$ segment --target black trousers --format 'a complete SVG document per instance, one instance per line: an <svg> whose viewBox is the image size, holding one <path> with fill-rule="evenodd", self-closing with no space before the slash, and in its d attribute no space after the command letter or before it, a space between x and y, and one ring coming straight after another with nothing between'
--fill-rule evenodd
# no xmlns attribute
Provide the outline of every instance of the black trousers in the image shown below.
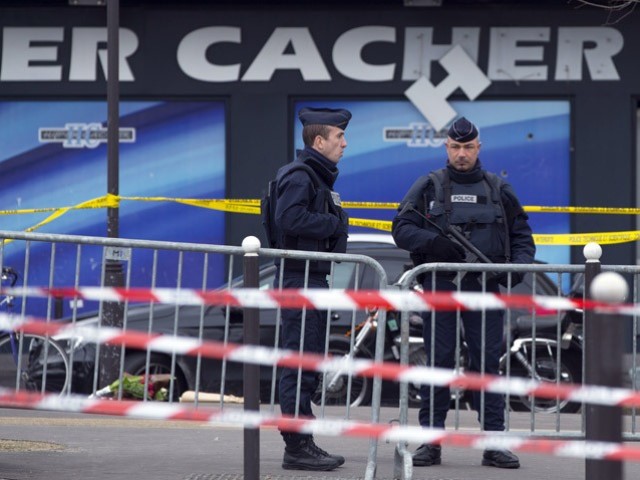
<svg viewBox="0 0 640 480"><path fill-rule="evenodd" d="M305 313L305 328L303 340L303 351L310 353L324 353L327 322L327 311L307 309ZM298 352L300 348L302 325L302 310L294 310L288 309L282 311L281 345L283 349ZM282 369L279 384L279 399L282 415L296 415L296 402L298 373L298 369ZM321 375L317 372L302 370L298 412L300 416L314 418L311 405L311 397L318 387ZM285 272L283 279L283 288L304 288L304 275L290 275ZM325 275L309 275L308 288L329 288ZM295 433L281 432L286 444L293 446L297 445L308 435Z"/></svg>
<svg viewBox="0 0 640 480"><path fill-rule="evenodd" d="M435 313L434 366L447 369L455 369L456 329L457 311L441 311ZM444 428L451 400L450 388L446 387L432 387L424 384L421 389L422 404L419 413L420 426L432 426L436 428ZM498 375L499 371L499 361L502 353L504 329L503 311L487 310L485 314L485 373ZM465 367L472 372L481 372L482 311L461 311L461 316L464 338L468 346L469 364ZM484 422L483 429L489 431L503 431L505 402L502 394L488 393L484 392ZM432 312L424 312L423 317L423 336L428 366L431 360ZM480 292L482 289L478 277L467 274L462 280L461 289L467 292ZM436 291L456 291L458 287L448 280L436 279L435 287ZM478 421L480 422L481 395L480 391L473 391L472 396L474 409L478 412ZM424 292L429 292L433 290L432 278L428 273L423 283ZM499 291L499 286L491 282L487 282L486 292L496 293ZM432 389L434 393L433 426L430 419L431 411L430 406Z"/></svg>

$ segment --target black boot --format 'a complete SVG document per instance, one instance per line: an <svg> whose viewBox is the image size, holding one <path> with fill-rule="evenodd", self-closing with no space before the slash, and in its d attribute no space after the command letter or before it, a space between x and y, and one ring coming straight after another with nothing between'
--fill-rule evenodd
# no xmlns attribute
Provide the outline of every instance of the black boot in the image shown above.
<svg viewBox="0 0 640 480"><path fill-rule="evenodd" d="M285 469L294 470L327 471L335 469L341 464L338 458L334 458L330 456L316 446L311 437L306 437L296 445L286 444L282 467Z"/></svg>
<svg viewBox="0 0 640 480"><path fill-rule="evenodd" d="M412 457L414 466L424 466L441 465L441 446L432 444L422 444L415 452Z"/></svg>
<svg viewBox="0 0 640 480"><path fill-rule="evenodd" d="M345 463L345 459L343 456L339 455L330 454L315 444L315 443L312 436L309 442L313 443L313 447L321 454L328 457L335 459L338 463L338 467L344 464Z"/></svg>
<svg viewBox="0 0 640 480"><path fill-rule="evenodd" d="M482 465L485 466L492 466L500 468L506 468L513 469L521 467L517 456L508 450L485 450L483 454Z"/></svg>

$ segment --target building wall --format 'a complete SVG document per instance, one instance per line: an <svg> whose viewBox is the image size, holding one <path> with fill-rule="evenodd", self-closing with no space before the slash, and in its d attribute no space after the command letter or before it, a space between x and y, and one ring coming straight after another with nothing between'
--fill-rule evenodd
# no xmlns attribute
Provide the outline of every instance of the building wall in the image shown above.
<svg viewBox="0 0 640 480"><path fill-rule="evenodd" d="M453 43L462 42L469 57L491 83L474 100L563 99L572 101L571 204L581 206L626 207L635 206L635 126L640 74L634 46L640 44L640 16L630 15L615 25L603 26L607 16L598 9L578 9L560 2L559 6L478 6L430 8L335 6L203 6L121 8L121 51L128 57L121 67L121 95L123 99L187 98L224 100L227 107L227 198L256 198L279 167L293 158L293 102L298 99L374 98L406 99L404 92L417 80L419 69L435 87L448 75L437 60L451 49ZM0 25L3 29L0 71L0 94L3 99L60 98L102 98L106 91L104 71L95 52L96 38L106 33L106 14L101 8L39 8L37 17L28 9L2 9ZM634 230L635 218L619 215L574 215L571 220L573 233ZM238 245L246 235L261 232L257 216L226 215L226 243ZM635 243L607 247L602 261L612 264L635 263ZM415 28L433 29L432 44L421 50L411 39ZM469 97L458 88L448 100L465 100ZM581 248L572 251L574 261L582 261ZM362 48L351 49L361 41Z"/></svg>

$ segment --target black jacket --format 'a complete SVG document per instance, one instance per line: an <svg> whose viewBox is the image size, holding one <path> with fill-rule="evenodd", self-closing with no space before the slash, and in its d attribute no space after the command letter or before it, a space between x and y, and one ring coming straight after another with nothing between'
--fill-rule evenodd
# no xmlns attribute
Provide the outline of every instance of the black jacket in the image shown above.
<svg viewBox="0 0 640 480"><path fill-rule="evenodd" d="M289 164L280 169L276 178L277 184L277 199L275 215L275 222L279 232L283 248L309 251L342 253L346 252L346 243L348 227L348 217L341 207L336 194L331 193L339 172L335 164L313 149L307 147L299 152L296 162L303 162L312 168L319 180L319 186L316 188L309 174L302 170L290 171ZM310 272L326 274L330 272L330 262L310 262ZM285 270L304 270L304 261L287 260L285 264Z"/></svg>
<svg viewBox="0 0 640 480"><path fill-rule="evenodd" d="M435 189L432 180L421 176L410 189L400 205L399 212L393 220L392 233L396 244L401 248L410 251L415 264L444 261L433 254L432 248L434 239L442 233L428 223L416 210L424 215L427 214L428 206L435 198ZM504 207L508 230L510 250L510 263L528 264L533 262L535 254L535 246L532 235L532 231L528 223L528 217L522 208L511 186L503 181L500 188L500 197ZM448 169L451 175L461 182L465 181L464 177L467 176L475 181L482 177L483 172L479 159L476 168L469 172L457 172L450 167ZM406 207L409 202L415 210Z"/></svg>

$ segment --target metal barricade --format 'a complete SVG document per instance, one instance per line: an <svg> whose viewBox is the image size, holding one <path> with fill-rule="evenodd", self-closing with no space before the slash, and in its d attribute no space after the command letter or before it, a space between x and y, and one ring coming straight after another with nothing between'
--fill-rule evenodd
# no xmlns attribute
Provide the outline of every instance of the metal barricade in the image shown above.
<svg viewBox="0 0 640 480"><path fill-rule="evenodd" d="M238 270L239 258L248 252L242 247L0 231L0 268L12 267L19 273L18 286L80 287L104 287L107 262L121 264L124 288L170 288L178 292L242 288L241 278L233 273ZM584 363L583 350L575 357L581 338L581 312L573 312L576 322L564 313L514 311L507 309L504 315L507 350L500 366L507 377L528 375L522 360L534 369L540 380L577 383L583 380ZM118 399L124 396L124 374L167 374L168 401L176 401L183 390L193 390L195 406L204 401L205 393L216 393L215 402L222 409L242 393L242 369L234 362L175 354L158 354L149 350L120 347L114 394ZM199 340L213 339L234 344L242 339L242 310L232 306L218 307L157 303L153 301L133 304L123 301L122 329L171 336L191 336ZM53 337L43 339L50 350L36 353L30 349L43 340L33 339L26 347L26 362L35 361L31 387L39 390L94 394L109 387L96 367L102 360L100 344L89 345L80 338ZM478 276L484 293L488 277L495 271L526 274L523 284L504 292L562 296L570 294L572 281L586 270L584 265L492 265L443 263L422 265L406 273L398 287L407 290L415 286L418 275L435 275L438 271ZM362 289L359 280L363 269L370 269L380 290L388 288L385 270L374 259L361 255L315 253L257 248L259 258L268 260L260 267L258 282L260 289L282 285L281 279L276 278L274 260L279 266L291 259L304 260L307 277L311 261L331 261L329 288ZM580 405L554 400L542 404L532 397L507 397L506 430L524 432L533 437L581 438L584 434L584 418L561 413L580 409ZM74 324L84 322L100 327L105 305L111 298L91 303L78 298L65 302L62 310L57 298L35 299L25 296L15 299L14 311L22 316L31 315L48 322L62 321ZM422 364L426 361L421 336L411 331L410 312L401 312L401 362ZM332 334L355 330L358 312L348 311L349 321L336 328L332 318L336 312L328 310L324 353L352 355L357 351L354 333L341 351L331 351ZM260 312L260 344L275 349L279 348L279 310L268 309ZM333 388L338 383L344 385L344 417L349 418L355 403L351 394L359 388L358 379L338 373L323 375L323 385ZM260 397L271 411L275 410L278 367L260 367ZM638 318L633 319L633 329L627 354L629 386L637 391L640 380L637 368ZM400 383L400 425L409 424L409 405L418 395L416 386ZM374 359L382 362L385 347L386 311L375 312L377 323ZM411 455L402 442L396 449L396 478L411 478ZM637 303L640 286L640 266L602 266L602 271L614 271L632 277L633 302ZM381 378L374 378L371 399L371 423L379 423L382 383ZM453 429L460 429L465 401L464 392L453 392ZM626 439L639 440L636 409L626 412ZM371 440L365 478L374 478L376 470L377 440ZM327 389L318 392L318 416L322 418L330 412ZM456 346L456 370L462 371L464 343L459 340ZM140 395L144 401L152 400L150 379L146 375ZM513 336L512 329L528 325L527 335ZM11 386L19 383L10 381L0 372L0 386ZM461 322L459 311L456 317L457 338L460 339ZM70 382L59 382L59 376L68 374L70 368ZM68 367L60 366L61 358L66 358ZM485 397L480 394L481 413ZM0 337L0 356L4 353Z"/></svg>
<svg viewBox="0 0 640 480"><path fill-rule="evenodd" d="M179 292L242 288L242 277L233 274L246 250L242 247L79 236L0 231L0 267L10 266L19 272L19 286L71 287L76 290L86 287L104 287L108 265L118 264L122 269L123 287L148 289L169 288ZM192 400L197 406L214 393L214 403L222 409L243 394L242 366L224 359L215 360L201 356L169 355L117 346L117 370L106 380L98 368L104 358L102 345L85 343L82 339L56 336L51 343L60 344L68 358L69 371L59 365L59 358L38 352L40 371L33 373L36 379L29 387L44 391L62 390L59 375L70 375L70 381L61 393L99 394L110 393L119 399L127 395L124 376L146 374L140 396L143 401L153 400L156 375L166 374L167 401L177 401L185 391L193 392ZM242 341L242 310L232 306L222 307L132 302L124 301L121 323L123 329L172 336L192 336L198 339L237 343ZM310 261L331 261L331 272L328 278L329 288L361 289L359 280L364 269L368 269L380 289L387 288L387 276L381 265L371 258L361 255L316 253L259 248L257 252L260 259L269 259L260 268L258 279L261 290L283 284L275 276L274 259L280 266L292 259L305 261L307 279ZM76 298L64 302L60 321L92 324L100 328L105 315L105 304L111 299L89 302ZM344 335L347 330L354 332L362 312L348 311L349 320L336 324L332 319L337 313L328 310L325 354L353 355L355 334L350 336L350 343L340 352L330 350L332 333ZM59 321L53 313L54 298L35 299L25 296L16 300L16 313L38 317L47 322ZM280 334L280 310L269 309L260 311L260 345L278 349ZM260 397L271 411L275 410L278 368L260 367ZM324 374L323 385L343 384L345 392L344 417L350 418L351 394L361 380L345 375ZM371 395L371 422L379 422L382 381L374 377ZM381 361L384 348L385 312L380 310L377 317L375 360ZM377 441L372 439L365 478L374 478L376 469ZM328 414L326 388L318 394L319 418ZM344 321L347 314L339 311Z"/></svg>
<svg viewBox="0 0 640 480"><path fill-rule="evenodd" d="M544 364L548 370L536 372L540 379L559 382L582 382L582 354L571 347L563 329L568 322L560 312L545 316L539 312L515 311L507 309L504 314L505 350L500 360L501 371L508 378L513 375L528 376L533 364L535 372ZM465 275L474 275L478 277L479 293L487 293L487 280L493 272L516 272L525 276L521 285L512 288L510 279L504 293L551 295L563 296L570 283L569 275L583 273L584 265L551 265L543 264L521 265L501 265L434 263L421 265L406 273L400 284L400 289L409 290L423 284L417 278L427 275L431 276L430 283L435 286L436 275L448 272L456 285L457 293L462 292L460 279ZM527 417L529 434L533 436L562 436L561 410L576 408L569 404L561 404L559 400L541 404L532 397L512 397L505 395L506 406L505 425L506 431L526 429ZM409 364L411 358L421 358L415 354L410 357L411 349L424 348L421 329L418 333L409 320L411 312L402 312L401 323L402 346L401 351L401 363ZM456 373L464 373L467 354L462 328L461 310L456 310L455 315L456 344L454 356ZM412 459L406 443L401 442L396 446L395 478L412 479ZM447 416L449 420L448 427L457 430L461 428L461 410L468 407L468 392L452 389L450 402L454 417L451 423L451 410ZM401 382L400 389L400 425L409 425L409 388L417 388ZM486 363L485 335L487 310L481 310L480 368L482 372ZM541 411L554 412L556 426L550 426L546 421L543 429L538 427L536 421ZM484 392L480 392L479 404L479 424L484 424ZM423 314L423 321L431 323L433 333L435 324L435 311ZM433 425L434 389L431 385L430 390L430 421ZM434 335L430 337L432 354L426 364L433 364ZM574 369L564 368L563 355L572 362ZM512 414L511 408L530 411L528 413ZM517 339L513 333L519 331Z"/></svg>
<svg viewBox="0 0 640 480"><path fill-rule="evenodd" d="M625 387L630 388L636 391L640 390L640 358L638 354L638 336L640 335L639 326L639 319L636 315L628 317L628 321L632 322L630 329L625 330L631 334L628 343L623 346L625 354L624 359L624 372ZM618 273L625 276L630 286L630 297L626 301L636 304L640 301L640 266L602 265L600 271L605 272L609 271ZM639 411L636 407L625 410L623 430L623 436L625 440L632 440L636 441L640 440L640 427L638 417Z"/></svg>
<svg viewBox="0 0 640 480"><path fill-rule="evenodd" d="M278 259L280 276L277 280L277 285L282 289L284 265L287 259L296 259L305 260L305 289L307 285L310 261L331 261L331 272L328 280L329 288L352 288L359 291L360 268L369 267L376 276L379 289L387 288L387 276L383 267L373 259L360 255L313 253L289 250L265 249L260 249L259 254L263 256ZM336 388L336 384L341 385L341 391L346 385L345 404L345 418L350 418L350 412L352 401L352 391L354 379L351 375L344 376L340 371L333 374L323 374L321 382L320 405L320 418L324 418L327 392ZM342 354L354 358L356 331L356 310L351 312L349 344L347 352L331 351L331 341L330 330L333 312L329 309L326 313L327 317L325 337L325 357L329 354L336 355ZM380 311L377 317L377 325L374 358L377 362L382 361L385 345L386 311ZM374 376L371 395L371 423L378 423L380 419L380 414L382 387L382 380ZM373 438L370 442L369 456L365 473L365 479L374 479L377 465L377 440ZM344 272L338 273L337 270L343 270L350 265L355 268L353 285L344 285ZM355 399L359 402L363 400L362 395L369 379L362 378L357 380L361 395ZM303 310L300 343L302 351L306 310ZM296 406L300 395L300 389L301 369L298 369L298 379L296 391ZM273 409L275 390L275 366L271 393L271 405ZM278 318L281 313L278 307ZM273 348L278 348L276 343ZM298 412L296 407L296 417Z"/></svg>
<svg viewBox="0 0 640 480"><path fill-rule="evenodd" d="M241 247L233 247L78 236L13 232L0 232L0 259L3 267L9 266L18 272L20 286L71 287L104 287L107 262L118 262L122 268L125 288L172 288L177 290L218 288L225 280L224 268L229 270L228 280L232 280L233 258L245 253ZM170 402L176 400L175 393L190 388L213 388L216 383L224 385L224 379L203 386L202 366L203 358L197 357L188 363L174 354L169 357L155 354L150 351L121 351L118 372L113 372L110 379L99 379L100 345L88 346L80 339L60 338L56 341L66 346L73 373L68 391L91 394L107 386L106 381L121 380L124 373L137 374L146 371L151 374L165 373L171 376L168 392ZM175 335L186 332L202 339L206 319L209 313L206 306L162 305L154 302L131 304L125 300L121 322L123 329ZM101 326L106 301L89 302L77 298L65 302L62 311L63 321ZM24 297L16 301L15 312L52 322L52 297L45 300ZM215 319L221 332L228 331L230 312L230 308ZM43 375L41 388L47 392L55 389L55 377ZM148 399L148 384L144 391L143 400ZM54 367L44 360L43 366ZM50 374L61 371L51 368ZM122 397L122 388L116 395ZM219 339L223 339L224 334L220 332Z"/></svg>
<svg viewBox="0 0 640 480"><path fill-rule="evenodd" d="M506 309L504 313L505 346L500 363L500 373L508 378L522 376L555 383L580 383L584 382L585 351L582 325L585 313L581 311L548 313L533 311L529 312ZM557 265L543 264L521 265L503 265L434 263L421 265L406 273L399 286L406 291L417 287L419 275L431 275L434 280L437 273L450 272L453 279L457 275L475 273L478 277L481 292L486 292L486 283L492 272L517 272L525 275L522 283L514 288L504 288L501 293L548 295L584 297L584 265ZM582 404L559 399L551 400L507 396L505 398L505 429L532 437L581 439L585 434L585 410ZM401 331L402 338L401 363L410 364L421 356L415 354L416 348L423 348L423 340L410 321L411 312L402 312ZM638 318L628 317L632 323L630 341L622 347L630 354L626 354L626 387L638 390L640 382L637 350ZM395 478L407 479L412 477L411 453L403 441L396 446ZM470 408L464 400L466 392L452 390L447 428L461 429L460 419L463 407ZM614 271L631 277L632 302L637 304L640 285L640 267L602 265L602 271ZM465 359L460 310L456 314L455 373L464 373ZM400 425L410 424L409 407L415 400L410 394L411 385L400 383ZM625 440L640 440L636 409L627 409L623 433ZM480 393L479 424L483 424L484 392ZM435 312L427 312L423 321L435 321ZM430 393L430 415L433 422L433 386ZM482 363L484 367L485 349L484 336L481 340ZM486 311L482 311L483 330L485 326ZM581 415L565 415L577 411ZM528 325L529 331L521 331ZM433 362L433 357L426 362Z"/></svg>

